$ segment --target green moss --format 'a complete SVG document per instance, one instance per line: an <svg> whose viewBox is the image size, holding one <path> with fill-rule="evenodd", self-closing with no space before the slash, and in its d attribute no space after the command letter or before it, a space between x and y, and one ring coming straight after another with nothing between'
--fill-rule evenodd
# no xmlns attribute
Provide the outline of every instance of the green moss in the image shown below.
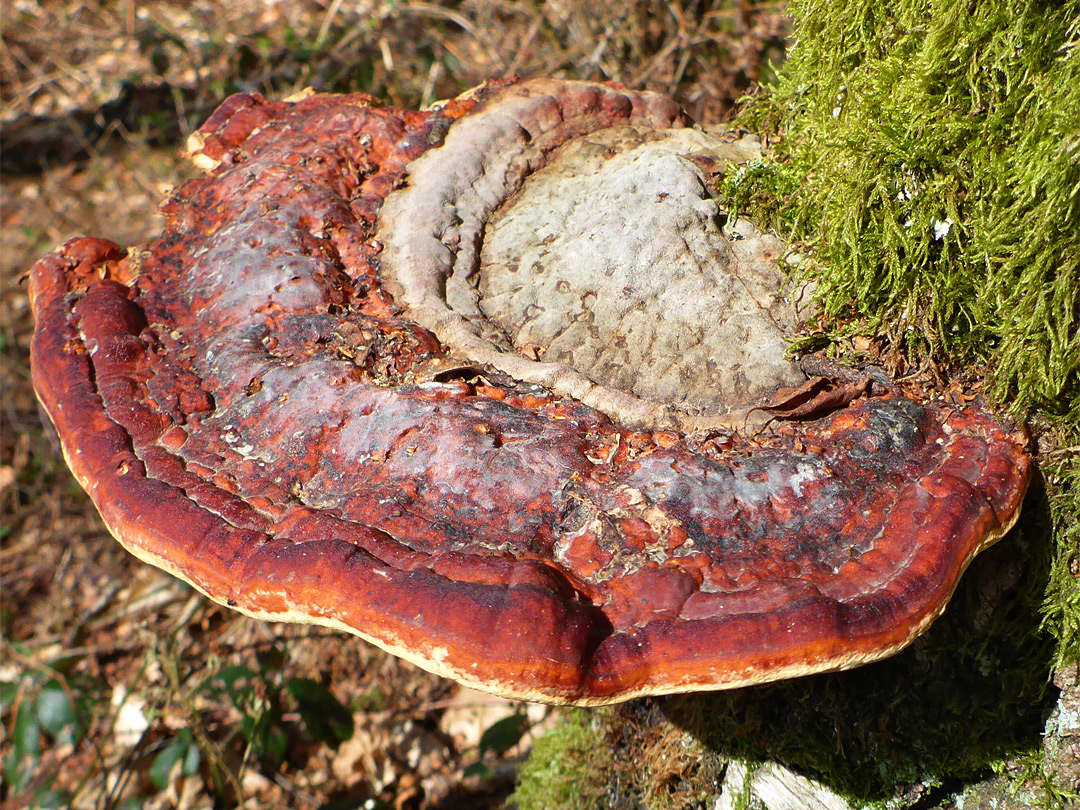
<svg viewBox="0 0 1080 810"><path fill-rule="evenodd" d="M522 810L588 810L602 807L608 781L615 763L600 723L604 713L574 710L563 714L556 726L537 740L520 772L519 784L507 803Z"/></svg>
<svg viewBox="0 0 1080 810"><path fill-rule="evenodd" d="M815 258L820 295L829 314L853 310L910 345L910 349L993 361L996 393L1015 395L1015 404L1080 418L1080 39L1078 2L1005 2L1001 0L791 0L796 39L778 83L747 107L742 121L781 139L770 160L726 186L732 202L802 241Z"/></svg>
<svg viewBox="0 0 1080 810"><path fill-rule="evenodd" d="M1043 608L1045 617L1044 626L1061 639L1058 657L1059 665L1080 660L1080 588L1077 578L1080 573L1080 450L1074 447L1060 451L1045 466L1044 473L1050 493L1051 511L1055 525L1054 533L1056 546Z"/></svg>

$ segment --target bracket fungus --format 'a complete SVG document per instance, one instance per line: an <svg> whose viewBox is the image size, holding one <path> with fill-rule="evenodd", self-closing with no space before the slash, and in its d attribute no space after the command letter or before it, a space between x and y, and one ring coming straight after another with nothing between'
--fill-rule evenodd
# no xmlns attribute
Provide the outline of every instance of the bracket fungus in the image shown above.
<svg viewBox="0 0 1080 810"><path fill-rule="evenodd" d="M32 270L34 384L73 471L117 539L136 555L184 579L216 601L263 619L314 623L349 631L440 675L514 698L594 706L646 695L733 687L862 664L897 652L940 615L968 563L1016 522L1030 463L1014 439L983 410L917 402L892 394L861 398L827 416L784 425L755 440L745 435L774 389L803 379L782 353L781 337L798 315L779 292L778 241L744 223L727 222L708 191L727 160L747 160L751 147L691 128L669 98L612 86L538 80L494 83L429 111L383 109L367 97L316 95L279 103L248 94L227 99L193 139L193 152L209 173L180 187L162 208L168 224L159 240L127 251L103 239L75 238Z"/></svg>

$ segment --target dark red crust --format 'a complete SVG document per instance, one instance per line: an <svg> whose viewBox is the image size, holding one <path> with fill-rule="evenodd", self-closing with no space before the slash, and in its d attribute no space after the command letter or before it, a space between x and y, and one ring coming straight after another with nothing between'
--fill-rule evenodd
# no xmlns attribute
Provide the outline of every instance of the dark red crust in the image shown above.
<svg viewBox="0 0 1080 810"><path fill-rule="evenodd" d="M37 264L30 279L37 326L32 347L33 383L61 438L67 460L117 538L135 553L183 577L215 599L258 616L315 620L351 630L440 673L507 695L555 702L606 703L644 694L735 686L862 663L900 649L940 614L970 559L1014 522L1028 481L1030 461L1005 431L979 408L954 410L895 397L868 400L755 445L625 430L583 406L511 382L457 374L431 335L397 316L391 299L379 288L377 214L382 198L405 177L407 162L439 142L454 118L485 102L485 94L434 113L411 113L372 107L367 97L314 97L292 104L267 102L256 96L230 98L203 129L205 154L222 163L212 175L185 185L163 209L170 219L163 238L128 256L105 240L75 239Z"/></svg>

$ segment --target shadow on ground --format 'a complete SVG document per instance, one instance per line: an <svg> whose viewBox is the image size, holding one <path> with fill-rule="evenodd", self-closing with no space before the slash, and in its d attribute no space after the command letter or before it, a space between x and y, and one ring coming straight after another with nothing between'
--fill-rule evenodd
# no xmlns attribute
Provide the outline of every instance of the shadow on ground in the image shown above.
<svg viewBox="0 0 1080 810"><path fill-rule="evenodd" d="M719 762L711 769L703 762L700 772L716 772L729 757L758 761L773 760L814 777L837 792L862 802L899 798L916 806L933 806L942 792L957 788L961 780L988 775L1036 750L1058 692L1051 683L1052 637L1040 629L1039 607L1049 574L1051 554L1047 497L1039 480L1027 496L1020 524L999 544L978 557L962 580L945 615L908 649L893 658L847 672L819 675L753 688L630 703L616 711L612 721L641 729L667 721L696 738ZM647 739L649 735L635 734L627 739Z"/></svg>

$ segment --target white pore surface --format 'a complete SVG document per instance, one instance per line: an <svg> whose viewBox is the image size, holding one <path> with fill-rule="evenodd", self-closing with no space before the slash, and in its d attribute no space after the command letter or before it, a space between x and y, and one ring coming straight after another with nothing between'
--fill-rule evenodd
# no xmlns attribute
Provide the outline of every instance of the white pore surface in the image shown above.
<svg viewBox="0 0 1080 810"><path fill-rule="evenodd" d="M784 279L775 262L782 243L741 223L733 234L724 234L722 214L708 192L715 179L705 173L710 166L722 169L726 160L746 160L745 145L725 143L694 129L651 130L626 126L581 136L563 145L545 167L530 175L487 223L480 257L479 308L486 319L500 328L511 346L524 355L569 366L601 384L693 413L725 412L758 402L778 386L796 384L804 378L784 356L783 334L795 326L795 310L778 298Z"/></svg>

